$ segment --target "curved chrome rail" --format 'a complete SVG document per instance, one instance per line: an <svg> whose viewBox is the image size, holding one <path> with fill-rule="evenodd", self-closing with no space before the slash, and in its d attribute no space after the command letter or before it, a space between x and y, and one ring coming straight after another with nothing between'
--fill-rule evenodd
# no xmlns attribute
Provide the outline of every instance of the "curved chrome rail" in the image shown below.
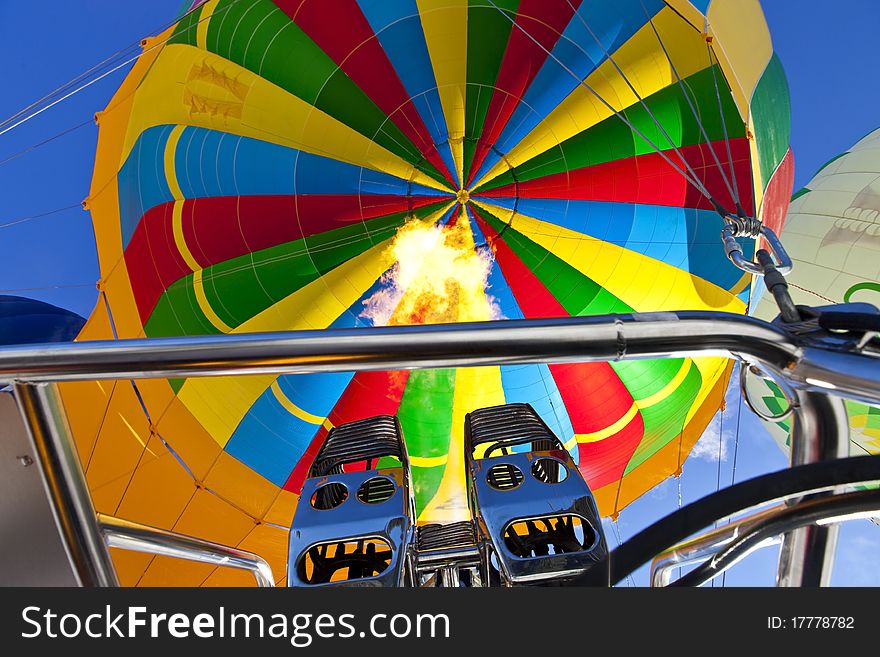
<svg viewBox="0 0 880 657"><path fill-rule="evenodd" d="M675 547L655 558L651 570L651 586L663 586L670 585L671 571L675 568L691 564L709 557L701 566L671 585L701 585L719 576L753 551L779 542L803 529L810 527L826 529L830 526L837 527L839 523L871 516L880 513L880 490L867 490L802 501L790 506L786 505L764 511Z"/></svg>
<svg viewBox="0 0 880 657"><path fill-rule="evenodd" d="M182 559L224 567L246 570L254 576L259 587L275 587L275 580L270 566L263 558L255 554L197 538L101 514L97 514L98 522L104 536L107 546L122 549Z"/></svg>

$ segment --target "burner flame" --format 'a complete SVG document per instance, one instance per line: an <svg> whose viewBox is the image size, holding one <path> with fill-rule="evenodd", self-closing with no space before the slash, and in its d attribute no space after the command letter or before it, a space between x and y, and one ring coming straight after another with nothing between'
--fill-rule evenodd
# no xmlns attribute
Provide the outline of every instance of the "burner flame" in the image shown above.
<svg viewBox="0 0 880 657"><path fill-rule="evenodd" d="M459 209L456 219L445 226L423 223L413 218L399 229L386 253L395 264L381 279L383 288L366 300L363 316L372 321L373 326L483 321L501 318L501 313L494 298L487 294L489 276L494 258L489 248L476 248L469 222Z"/></svg>

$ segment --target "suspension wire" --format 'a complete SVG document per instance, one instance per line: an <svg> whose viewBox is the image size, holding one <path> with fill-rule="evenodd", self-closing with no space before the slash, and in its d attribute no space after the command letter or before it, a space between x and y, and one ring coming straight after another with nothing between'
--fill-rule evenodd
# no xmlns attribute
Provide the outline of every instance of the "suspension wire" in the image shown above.
<svg viewBox="0 0 880 657"><path fill-rule="evenodd" d="M196 493L199 489L203 490L236 509L259 524L263 523L285 530L290 529L280 525L263 521L208 486L204 486L178 453L165 439L159 432L154 423L137 383L133 378L129 380L142 411L150 427L150 437L155 436L196 484L189 499L171 527L175 527L187 509ZM145 452L149 452L155 456L148 448L147 443L143 443L143 449L135 467L116 478L128 476L128 480L120 497L114 515L118 513L126 495L140 466ZM105 291L101 290L100 296L103 301L112 333L115 340L120 340L119 336L111 307ZM153 555L138 580L137 586L157 557ZM114 381L114 390L105 408L104 418L109 410L112 403L112 396L119 381ZM215 572L216 568L209 573L202 583ZM97 439L92 447L92 454L97 446ZM101 427L96 435L99 435L105 419L102 420ZM213 468L216 463L216 458L210 467Z"/></svg>
<svg viewBox="0 0 880 657"><path fill-rule="evenodd" d="M182 458L160 434L157 427L153 424L153 419L148 409L137 383L136 379L128 379L143 413L149 424L150 428L150 435L158 438L193 480L198 481L192 470L186 464ZM108 319L114 340L120 339L110 303L105 290L101 290L100 294ZM127 484L114 513L118 513L119 508L125 495L132 482L134 474L140 464L140 458L138 464L130 474L132 475ZM146 444L144 442L144 451L148 451ZM143 457L143 451L140 456ZM119 383L118 379L115 383Z"/></svg>
<svg viewBox="0 0 880 657"><path fill-rule="evenodd" d="M63 93L73 86L77 84L88 77L88 75L101 69L129 51L140 43L138 42L124 48L72 79L35 101L26 106L0 122L0 128L5 127L32 109L39 106L42 102L50 100L58 95Z"/></svg>
<svg viewBox="0 0 880 657"><path fill-rule="evenodd" d="M729 166L734 188L738 190L738 186L727 127L723 109L715 67L712 63L713 56L713 52L710 41L707 39L706 44L716 95L727 154ZM745 212L741 205L741 201L737 195L734 197L737 207L737 211L740 216L744 216ZM720 66L716 55L715 62Z"/></svg>
<svg viewBox="0 0 880 657"><path fill-rule="evenodd" d="M0 122L0 128L4 127L41 103L63 92L87 78L89 74L93 73L110 64L116 59L137 48L141 45L142 39L138 40L121 49L112 55L35 101ZM177 18L164 24L151 33L157 34L162 32L188 16L200 7L195 6Z"/></svg>
<svg viewBox="0 0 880 657"><path fill-rule="evenodd" d="M156 45L135 56L128 59L116 66L80 86L75 88L54 101L27 115L11 125L0 130L0 136L1 136L41 114L49 109L73 96L105 78L115 72L133 62L150 50L163 44L156 44Z"/></svg>
<svg viewBox="0 0 880 657"><path fill-rule="evenodd" d="M41 147L55 140L71 133L93 123L93 120L90 118L74 126L62 131L51 137L30 146L11 155L0 161L0 166L5 164Z"/></svg>
<svg viewBox="0 0 880 657"><path fill-rule="evenodd" d="M719 438L717 462L716 492L720 491L721 472L722 450L724 438L724 407L720 408L719 427L718 434ZM714 577L711 583L711 587L715 588ZM718 528L718 521L716 520L713 527Z"/></svg>
<svg viewBox="0 0 880 657"><path fill-rule="evenodd" d="M704 192L716 206L720 205L711 195L699 179L699 177L675 144L669 134L650 109L647 104L618 64L593 31L583 17L572 4L570 0L565 0L573 12L588 31L604 53L607 59L615 68L623 80L634 94L645 111L648 114L674 151L681 159L683 164L694 179L698 181Z"/></svg>
<svg viewBox="0 0 880 657"><path fill-rule="evenodd" d="M679 474L677 478L678 490L678 510L680 511L682 507L682 474ZM678 571L678 578L682 577L682 568L683 567L679 566Z"/></svg>
<svg viewBox="0 0 880 657"><path fill-rule="evenodd" d="M92 459L97 448L98 442L107 419L119 381L114 379L111 383L109 395L107 395L107 402L100 420L97 430L94 434L95 438L92 444L87 458L84 459L83 469L85 473L88 473ZM110 327L115 339L118 339L112 318L109 314L109 306L104 292L100 291L99 296L107 309ZM120 476L125 476L125 474L133 474L133 470L128 473L124 473ZM81 461L83 455L80 454Z"/></svg>
<svg viewBox="0 0 880 657"><path fill-rule="evenodd" d="M719 412L719 433L718 431L719 438L717 462L716 491L720 490L720 481L723 439L724 421L724 407ZM715 525L717 528L717 520Z"/></svg>
<svg viewBox="0 0 880 657"><path fill-rule="evenodd" d="M698 179L694 179L641 131L621 112L617 110L610 104L594 89L574 72L555 55L505 12L498 7L493 0L486 0L510 21L515 27L521 31L547 55L551 58L564 70L576 80L578 84L586 89L615 116L623 122L632 132L638 136L654 149L658 155L662 158L711 203L722 216L727 214L725 209L719 204ZM585 54L587 53L577 44L571 43Z"/></svg>
<svg viewBox="0 0 880 657"><path fill-rule="evenodd" d="M80 203L73 204L37 214L20 217L8 220L4 223L0 224L0 229L9 227L25 223L76 208L82 210L82 204Z"/></svg>
<svg viewBox="0 0 880 657"><path fill-rule="evenodd" d="M24 113L28 108L20 111L0 124L0 136L27 122L51 108L140 58L142 56L166 44L174 35L173 35L156 43L134 56L126 59L119 64L69 91L60 97L30 113ZM193 29L206 20L228 10L242 0L231 0L229 4L221 10L192 24L186 28L186 31ZM202 5L193 8L170 25L177 23ZM29 105L29 109L39 105L40 101ZM49 95L49 98L58 94L57 90ZM9 121L15 121L10 126ZM70 87L65 85L65 89Z"/></svg>
<svg viewBox="0 0 880 657"><path fill-rule="evenodd" d="M619 548L622 543L622 540L620 532L617 521L612 520L612 527L615 534L618 545ZM628 576L628 578L630 587L637 588L631 573Z"/></svg>
<svg viewBox="0 0 880 657"><path fill-rule="evenodd" d="M731 485L735 483L737 460L739 436L740 422L742 413L743 399L742 387L739 390L739 398L737 406L737 416L735 428L735 440L732 464ZM738 367L742 368L742 363L740 363Z"/></svg>
<svg viewBox="0 0 880 657"><path fill-rule="evenodd" d="M743 397L742 387L740 387L739 394L739 398L737 406L737 415L734 436L735 437L732 463L731 482L731 486L736 483L736 473L739 437L740 422L742 413ZM721 586L726 587L726 575L727 569L722 574L722 581ZM742 362L737 366L742 368ZM728 524L730 523L730 519L728 519Z"/></svg>
<svg viewBox="0 0 880 657"><path fill-rule="evenodd" d="M643 1L640 0L640 3L671 69L703 136L721 175L723 181L735 203L739 206L738 189L730 183L720 159L712 146L706 129L692 100L688 89L679 75L668 51ZM728 145L728 157L730 158L731 152ZM712 67L711 57L709 63Z"/></svg>
<svg viewBox="0 0 880 657"><path fill-rule="evenodd" d="M10 294L22 292L27 292L42 291L58 289L68 289L94 287L94 282L87 283L75 284L54 285L6 289L0 289L0 293L6 294Z"/></svg>

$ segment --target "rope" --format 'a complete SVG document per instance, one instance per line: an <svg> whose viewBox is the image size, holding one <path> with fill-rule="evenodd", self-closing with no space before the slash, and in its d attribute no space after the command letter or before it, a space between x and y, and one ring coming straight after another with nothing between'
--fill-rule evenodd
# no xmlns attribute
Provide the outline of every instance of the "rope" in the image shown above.
<svg viewBox="0 0 880 657"><path fill-rule="evenodd" d="M32 109L38 106L43 102L48 100L63 92L83 80L87 78L89 74L95 72L138 45L140 41L128 46L118 51L114 54L72 79L42 97L16 112L0 122L0 128L5 127Z"/></svg>
<svg viewBox="0 0 880 657"><path fill-rule="evenodd" d="M27 292L42 291L58 289L68 289L92 287L92 289L95 285L94 281L89 283L45 286L7 289L0 289L0 293L11 294L22 292Z"/></svg>
<svg viewBox="0 0 880 657"><path fill-rule="evenodd" d="M678 510L681 510L682 506L682 478L681 474L677 477L678 491ZM680 566L678 569L678 578L682 577L682 569Z"/></svg>
<svg viewBox="0 0 880 657"><path fill-rule="evenodd" d="M837 304L838 302L834 300L820 294L814 291L801 286L789 281L788 280L788 285L796 288L802 291L806 292L826 301L832 304Z"/></svg>
<svg viewBox="0 0 880 657"><path fill-rule="evenodd" d="M72 79L0 122L0 128L4 127L34 107L60 93L62 93L72 86L87 78L89 74L94 72L111 63L116 59L128 52L140 46L142 39L138 39ZM198 6L194 6L189 10L178 18L164 24L152 33L157 34L162 32L181 20L182 20L199 8Z"/></svg>
<svg viewBox="0 0 880 657"><path fill-rule="evenodd" d="M203 485L203 481L198 479L179 454L165 439L154 425L153 420L135 380L129 380L139 403L141 409L151 428L150 435L158 438L173 457L189 476L195 484L191 496L170 528L173 532L198 490L202 490L216 497L249 518L257 524L267 524L280 529L289 530L287 527L266 521L261 518L255 516L229 499L207 486ZM119 510L131 485L135 474L140 466L144 453L149 451L145 443L144 447L135 467L119 476L114 481L126 476L128 480L117 504L114 514L118 515ZM114 338L118 341L119 337L112 311L106 292L102 291L99 295L103 301ZM99 436L111 404L116 385L122 380L115 380L113 384L113 390L105 408L100 428L95 436ZM149 560L135 585L138 586L155 560L155 554ZM89 458L90 462L98 441L96 437ZM216 464L216 458L208 470L209 472Z"/></svg>
<svg viewBox="0 0 880 657"><path fill-rule="evenodd" d="M742 215L736 216L732 215L728 215L723 218L733 229L733 235L736 237L749 237L755 239L761 234L762 223L754 217L749 217Z"/></svg>
<svg viewBox="0 0 880 657"><path fill-rule="evenodd" d="M99 76L76 88L45 106L34 112L25 116L18 121L0 131L1 136L32 119L58 104L89 87L103 79L132 62L138 59L141 55L140 54L124 61L120 64ZM145 53L153 49L151 48L143 52Z"/></svg>

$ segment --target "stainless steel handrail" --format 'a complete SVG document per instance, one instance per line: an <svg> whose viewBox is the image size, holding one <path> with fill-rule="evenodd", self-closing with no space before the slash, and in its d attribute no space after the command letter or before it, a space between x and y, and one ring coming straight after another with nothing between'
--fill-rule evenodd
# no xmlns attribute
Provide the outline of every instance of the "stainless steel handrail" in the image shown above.
<svg viewBox="0 0 880 657"><path fill-rule="evenodd" d="M38 384L18 383L14 388L16 399L35 452L51 509L75 577L81 587L107 587L118 586L117 575L96 520L96 513L57 388L54 384Z"/></svg>
<svg viewBox="0 0 880 657"><path fill-rule="evenodd" d="M110 547L182 559L224 567L246 570L254 576L259 587L275 587L275 580L270 566L263 558L255 554L197 538L98 513L98 520L107 546Z"/></svg>
<svg viewBox="0 0 880 657"><path fill-rule="evenodd" d="M699 535L672 547L657 555L652 561L650 571L649 580L651 587L663 587L670 583L673 570L703 561L715 554L721 549L742 535L748 528L757 522L772 516L785 508L782 504L772 508L759 511L753 514Z"/></svg>
<svg viewBox="0 0 880 657"><path fill-rule="evenodd" d="M730 313L697 312L655 313L435 325L316 330L293 332L100 341L14 347L0 351L0 380L55 381L177 377L412 368L436 368L547 362L577 362L689 356L695 353L728 356L742 354L768 365L774 372L797 361L800 351L785 333L766 322Z"/></svg>
<svg viewBox="0 0 880 657"><path fill-rule="evenodd" d="M252 374L461 367L529 363L606 361L710 355L734 357L759 364L770 376L786 379L793 387L838 395L867 403L880 403L879 359L862 354L798 346L787 333L770 324L747 316L709 311L687 311L533 320L506 320L493 322L251 334L84 342L11 347L0 352L0 381L57 381L208 376Z"/></svg>
<svg viewBox="0 0 880 657"><path fill-rule="evenodd" d="M797 389L795 393L797 410L791 419L790 464L795 466L847 457L849 451L849 422L846 408L842 399L829 395ZM823 526L813 524L801 527L785 535L780 553L777 576L777 586L827 586L830 582L839 529L837 525ZM820 493L813 497L825 496L830 493ZM789 505L799 500L790 500Z"/></svg>
<svg viewBox="0 0 880 657"><path fill-rule="evenodd" d="M706 535L705 540L675 547L704 556L712 555L702 568L705 574L695 583L702 584L720 575L755 550L773 544L779 536L789 536L808 526L824 528L844 522L869 517L880 513L880 490L868 490L806 500L790 505L783 505L730 525L729 533L725 541L723 534L727 527ZM663 557L656 570L652 565L652 581L668 583L670 569L698 560L693 557L685 561L683 552L681 561L673 563L671 553L677 549L673 548L660 556ZM820 565L816 570L823 570ZM801 585L809 586L809 582Z"/></svg>
<svg viewBox="0 0 880 657"><path fill-rule="evenodd" d="M804 498L803 493L788 499L784 503L760 510L722 526L700 534L667 549L655 556L651 563L649 579L651 587L663 587L670 583L673 570L701 562L715 555L727 546L748 536L752 527L778 516ZM785 568L785 559L780 559L780 570L788 576L788 580L776 582L780 586L828 585L829 582L806 581L802 571L802 565L815 559L816 563L824 562L814 553L809 551L802 555L804 559L796 559L794 553L787 558L797 563L797 567ZM791 536L796 536L801 527L783 536L776 536L761 543L756 549L782 543ZM829 494L832 490L807 491L809 497L815 498L817 493ZM830 576L830 568L825 565L815 571ZM850 485L832 489L840 492L850 489ZM816 525L826 529L835 525ZM829 511L828 516L834 515L837 511ZM718 571L719 575L727 569Z"/></svg>

